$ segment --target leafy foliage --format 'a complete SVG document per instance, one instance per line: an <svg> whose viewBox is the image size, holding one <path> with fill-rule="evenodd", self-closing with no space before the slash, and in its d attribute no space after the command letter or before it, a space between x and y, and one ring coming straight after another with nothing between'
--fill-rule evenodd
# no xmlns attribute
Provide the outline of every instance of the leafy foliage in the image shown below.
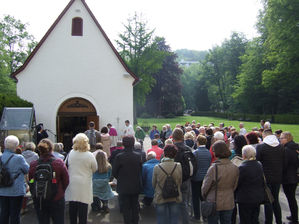
<svg viewBox="0 0 299 224"><path fill-rule="evenodd" d="M133 17L129 18L126 25L124 25L125 30L124 33L119 35L120 40L116 41L118 45L120 55L126 63L132 72L134 72L141 80L134 88L134 101L140 105L144 105L147 96L151 91L155 83L155 79L153 78L153 74L159 70L162 66L163 59L165 56L163 52L157 50L157 44L153 40L153 36L154 30L149 30L147 27L147 22L144 21L140 15L139 17L136 13Z"/></svg>
<svg viewBox="0 0 299 224"><path fill-rule="evenodd" d="M177 60L180 61L182 60L187 61L203 61L208 53L208 51L200 51L184 49L178 49L180 50L176 50L175 52L177 56Z"/></svg>
<svg viewBox="0 0 299 224"><path fill-rule="evenodd" d="M23 64L27 57L31 52L36 45L33 36L28 33L26 29L27 28L26 24L21 23L21 21L7 15L0 21L0 93L16 94L16 89L14 81L8 76L14 72Z"/></svg>
<svg viewBox="0 0 299 224"><path fill-rule="evenodd" d="M157 72L153 76L156 82L151 92L147 97L145 107L139 109L139 113L142 113L142 111L149 113L156 117L159 116L172 116L183 113L184 106L184 102L182 96L181 90L182 88L180 78L182 71L178 64L176 59L177 55L171 51L170 47L166 43L165 39L160 37L155 37L155 43L157 43L157 50L163 52L164 55L166 55L163 61L162 68Z"/></svg>

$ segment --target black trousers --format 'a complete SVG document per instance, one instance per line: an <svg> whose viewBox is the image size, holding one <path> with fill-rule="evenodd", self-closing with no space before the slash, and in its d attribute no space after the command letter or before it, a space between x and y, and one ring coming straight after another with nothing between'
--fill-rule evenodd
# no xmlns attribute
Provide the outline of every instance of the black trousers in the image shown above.
<svg viewBox="0 0 299 224"><path fill-rule="evenodd" d="M77 219L79 216L79 224L86 224L87 222L88 204L83 203L74 201L70 201L69 204L69 208L70 224L77 224Z"/></svg>
<svg viewBox="0 0 299 224"><path fill-rule="evenodd" d="M259 203L238 203L239 210L240 224L255 224L259 223L258 218L259 217L260 205Z"/></svg>
<svg viewBox="0 0 299 224"><path fill-rule="evenodd" d="M298 222L298 207L296 199L296 193L297 183L293 184L283 184L283 189L288 201L289 206L291 214L292 220L294 222Z"/></svg>
<svg viewBox="0 0 299 224"><path fill-rule="evenodd" d="M63 197L62 199L61 199L57 201L44 201L40 202L38 199L34 199L34 206L36 211L39 224L50 224L50 219L52 219L53 223L58 224L64 224L64 217L65 205L65 201Z"/></svg>
<svg viewBox="0 0 299 224"><path fill-rule="evenodd" d="M272 194L274 198L274 202L271 204L272 203L267 203L264 205L265 217L265 224L272 224L273 220L273 212L274 214L276 223L278 224L282 224L282 218L281 209L279 201L279 198L280 184L267 184L270 189Z"/></svg>
<svg viewBox="0 0 299 224"><path fill-rule="evenodd" d="M200 219L200 208L201 210L200 201L204 200L203 199L201 193L201 189L203 181L191 181L192 197L193 208L194 212L194 216L196 219Z"/></svg>
<svg viewBox="0 0 299 224"><path fill-rule="evenodd" d="M0 196L0 223L6 224L10 223L11 224L19 224L20 222L20 213L22 205L23 200L23 196L10 197L8 196Z"/></svg>
<svg viewBox="0 0 299 224"><path fill-rule="evenodd" d="M138 224L139 218L139 209L138 194L119 194L119 199L121 204L124 221L125 224Z"/></svg>

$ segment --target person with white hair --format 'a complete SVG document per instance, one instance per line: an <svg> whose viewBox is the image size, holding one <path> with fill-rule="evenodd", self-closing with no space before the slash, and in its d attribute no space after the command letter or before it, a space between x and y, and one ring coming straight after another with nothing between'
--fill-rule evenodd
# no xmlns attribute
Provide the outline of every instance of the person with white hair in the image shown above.
<svg viewBox="0 0 299 224"><path fill-rule="evenodd" d="M269 121L266 121L264 124L264 130L271 129L271 125Z"/></svg>
<svg viewBox="0 0 299 224"><path fill-rule="evenodd" d="M154 196L154 190L152 185L152 181L153 171L155 166L160 163L156 158L156 153L153 151L152 151L148 153L146 157L147 161L143 164L142 169L142 177L143 191L145 196L144 197L142 201L144 205L149 206L150 206L153 200Z"/></svg>
<svg viewBox="0 0 299 224"><path fill-rule="evenodd" d="M242 149L242 155L243 161L239 167L239 175L238 186L236 192L236 200L239 206L239 211L240 223L258 223L259 209L260 205L264 199L264 177L262 165L256 160L256 152L255 148L251 145L245 145Z"/></svg>
<svg viewBox="0 0 299 224"><path fill-rule="evenodd" d="M166 128L165 139L168 139L172 134L172 130L170 124L166 124Z"/></svg>
<svg viewBox="0 0 299 224"><path fill-rule="evenodd" d="M26 142L25 145L25 149L22 153L22 154L24 157L27 163L30 165L31 162L39 159L39 155L35 152L36 146L33 142Z"/></svg>
<svg viewBox="0 0 299 224"><path fill-rule="evenodd" d="M216 159L216 157L215 156L212 148L214 143L218 140L223 140L224 142L224 134L222 132L218 131L216 132L215 132L212 138L211 142L210 151L212 158L212 164Z"/></svg>
<svg viewBox="0 0 299 224"><path fill-rule="evenodd" d="M239 125L240 131L239 130L239 135L246 135L247 132L245 128L244 127L244 123L241 122Z"/></svg>
<svg viewBox="0 0 299 224"><path fill-rule="evenodd" d="M62 151L61 144L57 143L54 143L53 146L53 153L54 157L64 160L64 154L63 156L60 152Z"/></svg>
<svg viewBox="0 0 299 224"><path fill-rule="evenodd" d="M0 157L2 165L4 165L8 170L13 180L14 180L12 185L7 187L0 187L0 223L20 223L20 213L22 205L24 195L26 194L26 188L24 175L28 173L29 169L29 166L22 155L15 154L16 149L19 145L19 141L17 137L13 135L10 135L5 138L4 143L5 148L3 153L1 157Z"/></svg>
<svg viewBox="0 0 299 224"><path fill-rule="evenodd" d="M143 164L146 160L146 154L143 149L143 147L140 142L136 142L134 143L134 147L133 151L141 155L142 162Z"/></svg>

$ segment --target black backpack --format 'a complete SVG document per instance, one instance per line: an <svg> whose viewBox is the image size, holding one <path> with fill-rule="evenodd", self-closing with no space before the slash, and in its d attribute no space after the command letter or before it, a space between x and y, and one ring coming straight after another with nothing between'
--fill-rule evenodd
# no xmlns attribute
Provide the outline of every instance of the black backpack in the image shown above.
<svg viewBox="0 0 299 224"><path fill-rule="evenodd" d="M194 155L191 151L187 150L186 150L183 152L182 159L180 162L182 166L183 180L183 182L187 180L191 177L192 177L196 174L198 165L196 159Z"/></svg>
<svg viewBox="0 0 299 224"><path fill-rule="evenodd" d="M165 199L178 197L179 195L178 187L175 181L172 176L173 173L176 168L177 164L176 163L171 173L169 174L159 165L158 165L160 168L167 176L163 186L161 189L162 189L162 197Z"/></svg>
<svg viewBox="0 0 299 224"><path fill-rule="evenodd" d="M53 172L52 162L56 159L51 158L47 161L43 161L42 159L39 159L36 168L33 180L31 179L29 183L30 187L30 191L33 198L38 199L41 201L44 200L53 200L55 196L57 193L57 185L55 172Z"/></svg>
<svg viewBox="0 0 299 224"><path fill-rule="evenodd" d="M6 166L14 155L11 155L5 163L3 164L1 157L0 158L0 188L9 187L13 185L14 181L20 174L20 173L15 176L16 177L11 177L11 175Z"/></svg>

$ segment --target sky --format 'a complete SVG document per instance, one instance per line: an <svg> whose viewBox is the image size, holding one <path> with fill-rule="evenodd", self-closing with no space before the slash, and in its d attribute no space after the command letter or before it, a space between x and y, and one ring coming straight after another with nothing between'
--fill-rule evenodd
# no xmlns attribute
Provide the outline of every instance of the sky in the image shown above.
<svg viewBox="0 0 299 224"><path fill-rule="evenodd" d="M221 45L224 40L229 38L234 31L243 33L248 40L258 35L255 26L259 11L262 7L261 0L157 0L85 0L89 7L116 48L115 40L118 39L118 35L124 31L124 25L129 17L133 16L135 12L141 13L143 18L148 22L148 29L155 29L155 36L164 37L172 50L182 49L199 50L207 50L217 45ZM68 0L0 0L0 20L5 15L10 15L24 23L28 23L28 31L39 41L50 27L68 3Z"/></svg>

